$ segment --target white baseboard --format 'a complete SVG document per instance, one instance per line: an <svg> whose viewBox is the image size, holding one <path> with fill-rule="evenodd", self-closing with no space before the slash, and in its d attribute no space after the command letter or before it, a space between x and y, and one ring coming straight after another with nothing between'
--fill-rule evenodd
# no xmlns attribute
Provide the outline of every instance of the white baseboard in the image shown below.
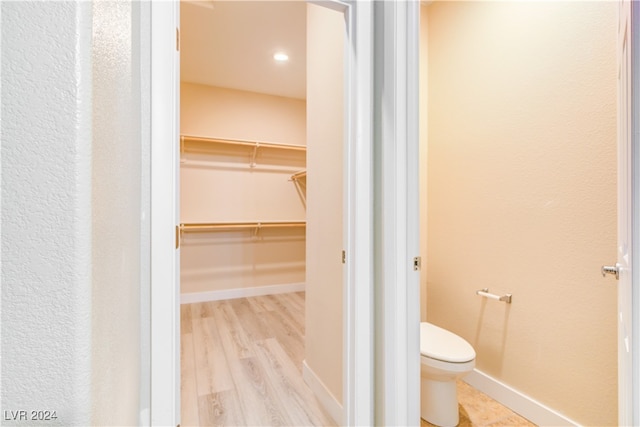
<svg viewBox="0 0 640 427"><path fill-rule="evenodd" d="M249 297L305 291L305 283L294 283L292 284L271 285L255 287L221 290L193 293L184 293L180 295L181 304L185 304L212 301Z"/></svg>
<svg viewBox="0 0 640 427"><path fill-rule="evenodd" d="M343 407L337 400L311 368L307 364L305 359L303 362L303 378L305 382L309 387L323 406L325 410L329 413L337 425L343 425Z"/></svg>
<svg viewBox="0 0 640 427"><path fill-rule="evenodd" d="M489 396L528 420L539 426L579 426L579 424L537 401L488 375L476 369L461 379L463 381Z"/></svg>

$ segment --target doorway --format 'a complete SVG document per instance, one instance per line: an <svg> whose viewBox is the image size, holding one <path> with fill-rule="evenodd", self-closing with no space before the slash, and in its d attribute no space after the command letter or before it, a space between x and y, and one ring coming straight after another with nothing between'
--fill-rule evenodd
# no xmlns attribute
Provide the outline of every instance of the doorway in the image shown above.
<svg viewBox="0 0 640 427"><path fill-rule="evenodd" d="M304 384L299 372L336 421L342 421L342 316L343 268L340 259L344 239L342 226L344 127L344 18L341 12L299 2L181 2L181 130L180 165L181 293L183 317L183 391L183 424L208 417L225 394L230 406L240 408L248 424L276 422L251 405L269 404L270 400L254 394L246 377L247 364L261 374L268 389L277 392L279 376L285 371L299 377L286 379L291 384ZM280 392L283 422L327 424L328 420L317 415L305 420L295 416L313 412L313 398L302 395ZM291 356L290 368L271 376L267 375L274 353L265 354L267 344L281 346L278 354ZM224 348L225 363L205 362L217 348ZM309 407L288 412L299 401L309 402ZM216 380L222 371L231 371L231 378ZM241 423L242 417L219 422ZM241 343L244 350L239 353L233 344ZM292 306L282 302L286 299L295 300Z"/></svg>
<svg viewBox="0 0 640 427"><path fill-rule="evenodd" d="M368 148L358 148L358 155L354 154L356 145L360 146L371 135L366 126L369 122L368 91L367 81L371 81L371 68L365 59L370 58L370 40L366 37L360 37L356 40L352 35L352 28L366 35L370 24L369 5L359 5L336 2L322 2L327 6L342 13L346 24L345 44L349 46L345 59L348 84L345 97L349 106L348 123L359 123L360 127L356 130L352 125L346 127L345 138L348 148L345 163L352 165L345 177L345 206L351 214L368 210L370 196L369 183L355 180L356 173L361 173L369 167L369 162L360 157L367 154ZM358 379L353 382L345 381L344 406L346 419L353 419L354 413L369 417L371 403L366 397L368 387L363 389L352 387L357 382L367 382L371 379L356 376L355 362L360 353L366 356L358 358L357 369L369 371L371 353L367 337L370 323L367 315L349 309L355 306L353 294L367 292L370 267L370 258L366 252L360 251L354 252L354 240L360 235L369 235L369 226L366 219L346 228L344 249L345 254L350 261L344 270L348 280L344 290L345 314L350 313L345 323L345 351L350 348L345 357L344 376ZM162 289L168 289L162 281L171 279L178 269L170 267L169 256L174 257L180 252L169 254L162 249L168 247L157 239L154 245L158 257L152 259L152 287L152 317L163 317L163 322L155 323L152 332L152 383L171 382L175 385L179 382L175 377L169 378L167 374L179 359L175 351L176 335L172 338L166 332L175 330L178 323L161 308L171 308L174 313L179 294L169 295ZM152 67L152 71L162 76L152 80L161 94L166 94L179 73L175 70L171 73L159 66L162 62L175 64L178 56L170 52L175 46L175 37L172 41L167 33L176 34L178 12L175 4L162 3L155 7L152 16L154 34L152 47L157 65ZM173 134L178 141L177 129L169 126L177 111L170 106L178 104L169 98L166 103L155 103L155 126L154 151L156 155L152 170L159 174L164 171L163 180L168 180L167 170L179 171L179 147L169 155L161 139ZM152 397L152 421L176 419L178 411L173 409L176 398L156 391ZM179 224L178 215L169 215L170 209L152 211L152 224L168 238L166 231L160 224ZM166 202L168 193L154 184L152 198ZM167 256L166 263L159 262L161 252ZM358 407L352 407L348 402L358 400ZM347 285L358 278L364 278L351 286ZM364 308L365 304L359 303L357 307ZM352 344L358 336L357 344ZM160 106L166 107L162 112Z"/></svg>
<svg viewBox="0 0 640 427"><path fill-rule="evenodd" d="M175 372L177 355L166 356L174 346L166 342L171 340L171 331L175 329L175 305L170 302L177 300L177 295L168 296L164 280L172 275L171 260L175 254L161 248L173 247L175 240L174 224L178 221L169 214L172 204L163 205L170 182L167 178L166 171L172 171L174 158L161 148L173 145L172 114L171 83L174 70L167 70L166 64L175 63L170 57L175 54L176 38L176 12L171 10L175 4L162 2L152 7L152 62L154 107L163 107L152 109L153 132L152 137L152 198L154 202L151 218L154 253L152 259L153 296L152 301L152 381L154 392L152 399L152 419L162 424L171 424L171 420L176 420L175 399L162 392L175 390L176 381L166 374ZM347 245L347 257L355 262L348 264L350 279L361 277L360 284L371 284L371 264L364 260L358 261L359 255L369 256L365 250L351 252L354 245L361 245L364 250L368 245L371 225L365 212L370 201L366 196L371 193L368 180L351 181L351 177L370 177L370 153L366 152L366 145L357 147L358 155L348 161L350 166L349 188L357 190L355 195L350 195L348 199L356 198L359 202L350 207L351 212L359 210L365 214L357 216L359 220L350 225L360 239L351 239L351 246ZM358 103L365 124L367 120L367 112L373 111L367 100L367 89L371 84L371 30L371 8L350 18L360 23L354 30L362 35L357 40L361 60L355 62L355 74L360 76L350 88L360 94ZM345 364L350 370L349 379L354 372L359 372L363 375L354 375L356 382L349 381L354 389L345 394L345 411L357 411L365 417L371 413L371 399L366 397L361 400L362 406L352 404L352 392L357 396L358 390L352 385L359 381L366 381L371 371L370 358L359 358L365 363ZM352 318L347 319L350 336L346 342L354 341L362 351L358 354L371 355L371 348L369 339L371 330L369 311L365 310L360 322L353 322ZM357 130L364 133L362 140L369 141L371 129L365 127ZM414 40L410 27L399 26L407 30L408 40ZM371 289L361 289L364 294L372 295ZM362 313L365 303L353 312ZM359 353L349 353L348 359L352 361L353 354ZM639 306L636 300L633 307ZM637 364L637 355L633 361ZM364 386L363 390L372 390ZM173 311L174 315L166 315ZM634 382L637 386L637 377Z"/></svg>
<svg viewBox="0 0 640 427"><path fill-rule="evenodd" d="M611 4L573 5L566 3L456 3L436 2L422 8L423 30L429 83L424 103L429 105L428 132L422 144L428 147L427 197L428 213L425 241L429 282L423 277L423 287L428 291L426 319L462 335L477 349L476 371L467 377L469 383L483 389L538 424L615 424L617 420L617 284L599 274L602 263L616 258L616 52L617 6ZM475 292L485 288L496 294L513 293L513 304L481 299ZM606 367L595 375L575 375L571 372L590 373L595 365Z"/></svg>
<svg viewBox="0 0 640 427"><path fill-rule="evenodd" d="M177 107L179 74L179 4L175 2L160 2L151 7L152 71L151 92L154 100L152 112L151 189L152 258L151 263L152 288L151 293L151 381L154 392L151 397L151 424L171 424L179 420L179 396L176 392L179 386L179 292L176 285L178 269L175 261L180 253L174 249L179 237L179 217L175 211L177 196L166 188L175 188L176 175L179 170L179 140ZM371 241L371 182L362 178L371 172L371 148L369 144L372 133L368 116L372 110L370 91L372 79L372 40L366 35L372 33L372 5L325 0L322 5L342 13L345 21L346 102L349 107L345 115L347 151L345 158L348 173L345 178L345 203L347 215L344 250L349 262L345 271L344 302L344 402L343 411L345 424L371 424L372 414L371 377L360 373L372 372L372 322L368 302L372 294L371 255L367 246L359 247L364 243Z"/></svg>

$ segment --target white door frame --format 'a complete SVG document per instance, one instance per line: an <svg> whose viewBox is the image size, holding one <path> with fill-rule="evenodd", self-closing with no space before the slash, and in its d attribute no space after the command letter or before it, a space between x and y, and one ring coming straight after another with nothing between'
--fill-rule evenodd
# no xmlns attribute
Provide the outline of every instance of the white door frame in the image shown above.
<svg viewBox="0 0 640 427"><path fill-rule="evenodd" d="M638 115L640 111L640 8L635 1L622 1L619 8L619 22L624 14L630 12L630 36L628 40L630 52L630 71L631 75L628 89L630 102L630 148L627 155L631 158L621 160L626 161L629 168L629 177L620 177L629 180L626 184L631 189L627 193L627 200L619 202L618 209L628 207L630 232L628 236L630 251L628 266L631 275L630 295L621 292L619 287L619 309L625 304L630 305L631 315L630 322L625 322L627 327L632 329L625 334L630 338L630 354L624 354L624 342L619 342L619 371L618 375L619 387L618 391L619 411L618 421L620 425L640 425L640 263L640 119ZM625 336L624 329L618 333L618 340L623 340ZM628 275L629 271L621 271L621 277ZM624 301L624 297L630 297L631 301Z"/></svg>
<svg viewBox="0 0 640 427"><path fill-rule="evenodd" d="M419 344L420 304L419 267L414 269L414 258L419 256L419 117L418 113L419 71L419 1L385 1L375 3L375 46L376 64L375 105L375 197L377 201L375 209L375 320L376 340L375 345L376 425L391 425L418 426L420 422L420 355Z"/></svg>
<svg viewBox="0 0 640 427"><path fill-rule="evenodd" d="M151 286L150 298L151 326L151 346L150 355L151 385L150 424L154 426L177 426L180 421L180 327L179 290L176 281L179 260L176 246L178 218L177 211L178 201L176 180L179 164L178 152L179 116L179 53L177 49L177 30L179 26L179 1L153 1L151 5L151 138L150 172L151 200L150 212L151 234L151 264L150 268Z"/></svg>
<svg viewBox="0 0 640 427"><path fill-rule="evenodd" d="M372 213L373 197L372 163L373 153L372 141L373 135L372 123L373 101L372 91L373 77L373 3L354 0L346 2L330 2L335 5L344 4L340 9L345 15L345 135L344 168L344 236L344 248L347 262L344 270L343 289L343 425L374 425L373 410L374 406L373 357L374 324L373 319L373 264L372 241L373 217ZM325 1L311 1L317 4L332 7Z"/></svg>
<svg viewBox="0 0 640 427"><path fill-rule="evenodd" d="M373 203L372 160L372 118L373 52L372 33L373 2L327 0L313 2L345 13L347 29L345 47L347 93L345 97L348 114L346 118L345 177L346 220L345 225L345 249L348 262L345 274L344 309L344 360L343 383L344 393L343 412L345 425L373 425L373 324L372 209ZM178 202L176 176L179 165L177 155L179 125L177 112L179 94L176 90L179 77L179 56L176 51L176 30L179 26L179 1L154 1L151 6L151 113L151 302L151 425L178 425L180 417L180 382L179 291L176 277L178 270L175 262L177 255L175 226L180 222L175 208Z"/></svg>

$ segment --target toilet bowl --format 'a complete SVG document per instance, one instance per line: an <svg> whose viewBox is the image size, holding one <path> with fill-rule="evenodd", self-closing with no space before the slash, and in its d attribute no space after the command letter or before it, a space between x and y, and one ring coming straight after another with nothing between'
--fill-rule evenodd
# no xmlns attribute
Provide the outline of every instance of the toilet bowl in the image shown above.
<svg viewBox="0 0 640 427"><path fill-rule="evenodd" d="M420 326L421 378L421 417L427 421L438 426L448 427L458 425L459 419L456 380L472 371L475 365L475 352L472 346L464 339L451 332L424 321Z"/></svg>

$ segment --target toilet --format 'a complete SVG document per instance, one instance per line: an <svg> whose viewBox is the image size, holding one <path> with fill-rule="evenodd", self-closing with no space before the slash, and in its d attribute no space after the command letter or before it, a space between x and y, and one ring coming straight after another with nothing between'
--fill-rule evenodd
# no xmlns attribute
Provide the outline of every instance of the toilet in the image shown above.
<svg viewBox="0 0 640 427"><path fill-rule="evenodd" d="M448 427L458 425L459 419L456 380L472 371L475 365L476 352L469 343L458 335L427 322L421 322L420 327L421 376L421 417L425 420L438 426Z"/></svg>

